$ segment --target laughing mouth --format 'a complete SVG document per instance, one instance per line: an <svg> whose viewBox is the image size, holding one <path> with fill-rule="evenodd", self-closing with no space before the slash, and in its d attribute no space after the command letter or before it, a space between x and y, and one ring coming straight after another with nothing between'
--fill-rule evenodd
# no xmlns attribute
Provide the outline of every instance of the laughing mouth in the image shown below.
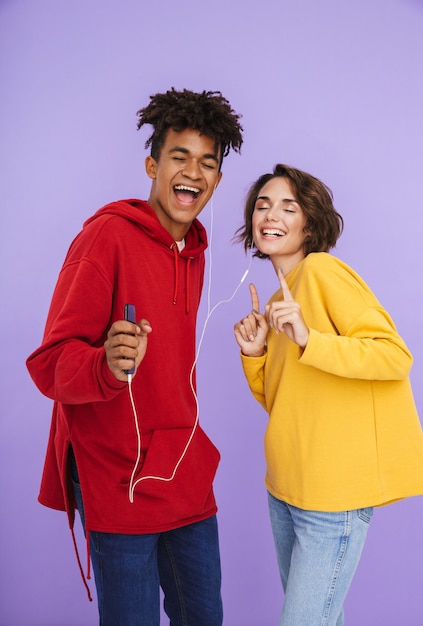
<svg viewBox="0 0 423 626"><path fill-rule="evenodd" d="M189 202L197 199L201 191L200 189L194 187L183 185L177 185L174 187L174 191L180 201Z"/></svg>
<svg viewBox="0 0 423 626"><path fill-rule="evenodd" d="M286 235L286 233L282 231L275 229L263 229L262 231L262 235L265 236L271 236L282 237Z"/></svg>

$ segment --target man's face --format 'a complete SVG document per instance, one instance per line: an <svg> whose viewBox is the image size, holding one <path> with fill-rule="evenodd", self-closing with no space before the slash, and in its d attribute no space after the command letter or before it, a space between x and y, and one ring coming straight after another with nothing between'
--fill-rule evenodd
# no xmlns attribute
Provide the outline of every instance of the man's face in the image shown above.
<svg viewBox="0 0 423 626"><path fill-rule="evenodd" d="M151 156L147 157L145 163L147 174L153 181L148 202L155 212L161 224L172 236L177 241L182 240L194 219L198 216L210 198L220 181L222 173L219 172L220 154L216 149L214 140L206 135L201 135L197 130L189 129L179 132L169 129L159 157L157 161Z"/></svg>

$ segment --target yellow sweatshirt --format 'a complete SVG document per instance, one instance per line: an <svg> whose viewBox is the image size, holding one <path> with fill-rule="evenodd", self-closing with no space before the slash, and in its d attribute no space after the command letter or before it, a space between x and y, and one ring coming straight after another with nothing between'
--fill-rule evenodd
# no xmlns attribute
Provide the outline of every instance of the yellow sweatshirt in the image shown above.
<svg viewBox="0 0 423 626"><path fill-rule="evenodd" d="M346 264L327 253L311 253L285 277L295 300L300 304L310 335L306 348L302 350L282 333L276 334L273 329L269 330L267 352L261 357L248 357L241 355L244 371L252 393L270 415L265 437L265 452L267 464L266 487L275 497L300 508L309 510L338 511L381 505L406 497L423 493L423 435L408 376L412 363L412 356L397 332L393 322L364 281ZM272 297L270 302L282 299L282 293L279 289Z"/></svg>

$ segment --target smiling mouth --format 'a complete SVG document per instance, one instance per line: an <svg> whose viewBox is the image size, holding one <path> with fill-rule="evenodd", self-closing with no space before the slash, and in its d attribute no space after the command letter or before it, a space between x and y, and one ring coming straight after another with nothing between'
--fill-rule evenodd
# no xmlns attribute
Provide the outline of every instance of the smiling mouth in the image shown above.
<svg viewBox="0 0 423 626"><path fill-rule="evenodd" d="M201 190L197 188L184 185L175 185L174 190L175 194L180 202L188 203L192 202L197 199L201 191Z"/></svg>
<svg viewBox="0 0 423 626"><path fill-rule="evenodd" d="M286 233L279 230L273 229L263 229L261 232L263 236L282 237L283 237L287 234Z"/></svg>

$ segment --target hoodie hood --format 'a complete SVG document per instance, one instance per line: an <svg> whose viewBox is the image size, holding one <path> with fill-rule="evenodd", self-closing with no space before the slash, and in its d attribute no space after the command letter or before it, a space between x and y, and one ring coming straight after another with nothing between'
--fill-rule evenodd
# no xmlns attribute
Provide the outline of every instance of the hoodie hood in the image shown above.
<svg viewBox="0 0 423 626"><path fill-rule="evenodd" d="M147 202L136 199L128 199L114 202L106 205L101 208L84 223L84 227L103 216L108 215L120 216L132 222L138 226L152 239L162 244L171 250L175 248L176 243L173 238L160 223L153 209ZM191 225L185 237L185 248L179 253L181 257L194 258L202 254L207 247L207 235L204 227L196 218Z"/></svg>
<svg viewBox="0 0 423 626"><path fill-rule="evenodd" d="M180 260L185 260L185 267L184 271L186 284L185 297L185 307L186 313L190 313L191 261L203 255L207 245L207 236L204 226L196 219L194 220L185 236L185 246L180 253L177 244L173 238L160 223L152 207L145 201L134 199L115 201L106 205L100 209L84 223L84 228L97 220L110 216L123 218L137 225L150 239L154 240L156 244L164 246L173 256L174 262L174 273L172 301L177 305L177 297L180 281Z"/></svg>

